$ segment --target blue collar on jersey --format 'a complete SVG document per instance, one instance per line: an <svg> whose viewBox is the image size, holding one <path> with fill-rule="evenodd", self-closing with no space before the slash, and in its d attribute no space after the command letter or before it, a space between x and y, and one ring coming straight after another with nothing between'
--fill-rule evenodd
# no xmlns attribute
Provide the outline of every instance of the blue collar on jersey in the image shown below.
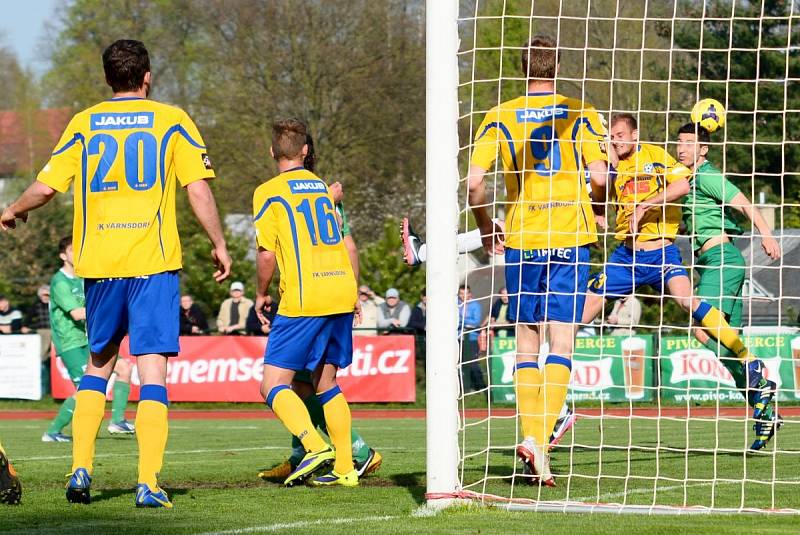
<svg viewBox="0 0 800 535"><path fill-rule="evenodd" d="M305 169L304 166L298 166L293 168L285 170L286 171L281 172L281 174Z"/></svg>
<svg viewBox="0 0 800 535"><path fill-rule="evenodd" d="M114 97L110 99L107 100L116 102L119 101L141 100L146 100L142 97Z"/></svg>
<svg viewBox="0 0 800 535"><path fill-rule="evenodd" d="M554 95L555 93L551 91L549 92L530 92L526 94L529 96L535 96Z"/></svg>

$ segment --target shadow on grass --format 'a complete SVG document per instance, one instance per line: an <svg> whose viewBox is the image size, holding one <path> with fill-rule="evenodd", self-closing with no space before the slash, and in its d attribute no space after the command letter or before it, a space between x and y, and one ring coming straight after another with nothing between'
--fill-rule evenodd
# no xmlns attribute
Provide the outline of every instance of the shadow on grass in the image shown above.
<svg viewBox="0 0 800 535"><path fill-rule="evenodd" d="M425 503L425 494L426 490L425 483L425 472L411 472L409 473L405 473L395 474L391 476L391 479L395 485L405 488L413 498L417 504L421 505Z"/></svg>

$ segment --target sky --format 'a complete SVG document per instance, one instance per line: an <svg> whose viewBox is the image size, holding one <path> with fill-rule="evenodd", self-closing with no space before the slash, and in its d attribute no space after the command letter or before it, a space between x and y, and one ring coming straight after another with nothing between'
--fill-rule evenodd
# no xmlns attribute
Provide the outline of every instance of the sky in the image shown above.
<svg viewBox="0 0 800 535"><path fill-rule="evenodd" d="M42 72L45 68L45 64L37 56L37 47L44 37L44 22L51 17L57 6L64 4L66 0L0 0L0 34L2 34L2 42L16 53L18 59L23 66L32 68L37 74Z"/></svg>

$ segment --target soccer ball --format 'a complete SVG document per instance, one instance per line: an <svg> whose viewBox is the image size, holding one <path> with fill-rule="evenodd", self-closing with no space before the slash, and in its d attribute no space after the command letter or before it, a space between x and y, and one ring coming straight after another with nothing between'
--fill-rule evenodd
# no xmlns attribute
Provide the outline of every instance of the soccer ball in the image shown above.
<svg viewBox="0 0 800 535"><path fill-rule="evenodd" d="M693 123L697 123L709 132L713 132L724 127L726 112L724 107L719 101L709 98L701 100L694 105L691 112L691 119Z"/></svg>

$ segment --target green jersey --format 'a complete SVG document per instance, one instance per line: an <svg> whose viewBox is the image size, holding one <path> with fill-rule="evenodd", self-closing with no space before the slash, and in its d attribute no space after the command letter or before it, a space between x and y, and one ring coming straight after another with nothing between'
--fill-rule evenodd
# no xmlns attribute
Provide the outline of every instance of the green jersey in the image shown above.
<svg viewBox="0 0 800 535"><path fill-rule="evenodd" d="M50 302L49 306L52 337L57 353L59 354L88 344L84 319L76 322L69 313L73 310L85 307L85 299L83 281L80 277L67 275L63 270L58 270L50 281Z"/></svg>
<svg viewBox="0 0 800 535"><path fill-rule="evenodd" d="M342 227L341 231L342 233L342 237L345 237L351 235L351 230L349 224L348 219L344 210L343 203L338 201L335 206L336 211L342 220Z"/></svg>
<svg viewBox="0 0 800 535"><path fill-rule="evenodd" d="M683 212L683 221L686 227L686 233L694 237L694 249L699 249L710 239L721 235L725 233L729 235L742 235L742 230L734 219L732 209L728 207L722 207L723 203L727 205L740 191L738 187L731 182L709 161L706 161L695 170L689 194L685 198Z"/></svg>

